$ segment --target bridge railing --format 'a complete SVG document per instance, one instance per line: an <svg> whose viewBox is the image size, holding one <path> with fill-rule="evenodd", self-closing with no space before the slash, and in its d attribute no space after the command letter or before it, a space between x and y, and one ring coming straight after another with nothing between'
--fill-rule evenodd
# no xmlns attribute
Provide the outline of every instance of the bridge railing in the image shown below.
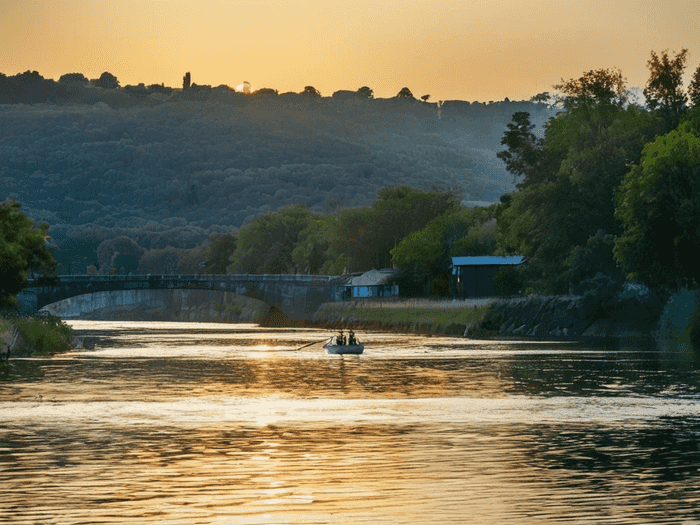
<svg viewBox="0 0 700 525"><path fill-rule="evenodd" d="M57 275L57 283L128 281L158 280L163 281L180 281L184 280L202 282L236 282L284 281L293 282L326 283L338 283L347 279L342 276L336 276L301 274L234 274L212 275L188 274L133 274L129 275ZM26 284L30 287L39 281L35 279L28 279Z"/></svg>

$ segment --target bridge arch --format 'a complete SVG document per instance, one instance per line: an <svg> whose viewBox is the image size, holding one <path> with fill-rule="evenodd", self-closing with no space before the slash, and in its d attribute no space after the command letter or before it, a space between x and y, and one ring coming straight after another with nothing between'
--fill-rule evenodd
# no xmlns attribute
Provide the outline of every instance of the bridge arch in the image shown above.
<svg viewBox="0 0 700 525"><path fill-rule="evenodd" d="M39 286L38 281L30 280L27 287L23 292L22 302L27 305L26 310L38 310L45 306L63 300L96 292L154 290L181 289L191 289L214 290L233 292L260 300L278 309L292 320L308 320L323 302L340 302L347 294L348 278L338 276L320 276L300 274L292 275L281 274L269 275L241 274L231 275L133 275L103 276L69 275L59 276L50 286Z"/></svg>

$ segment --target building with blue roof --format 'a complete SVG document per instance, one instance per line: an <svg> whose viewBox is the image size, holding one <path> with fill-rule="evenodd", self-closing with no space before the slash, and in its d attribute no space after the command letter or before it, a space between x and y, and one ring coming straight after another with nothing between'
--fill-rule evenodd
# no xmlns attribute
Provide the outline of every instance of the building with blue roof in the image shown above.
<svg viewBox="0 0 700 525"><path fill-rule="evenodd" d="M470 257L452 257L451 272L451 286L452 296L456 298L491 297L497 295L495 284L495 278L499 271L505 267L512 267L522 264L526 258L520 256L474 256Z"/></svg>

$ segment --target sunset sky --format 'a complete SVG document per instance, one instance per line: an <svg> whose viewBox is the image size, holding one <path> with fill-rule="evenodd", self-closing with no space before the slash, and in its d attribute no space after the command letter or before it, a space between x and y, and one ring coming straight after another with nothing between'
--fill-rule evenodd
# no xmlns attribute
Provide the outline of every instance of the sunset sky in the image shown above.
<svg viewBox="0 0 700 525"><path fill-rule="evenodd" d="M162 83L174 87L181 87L183 74L190 70L193 83L236 86L247 79L254 90L265 86L284 91L299 91L311 84L327 97L337 90L370 86L378 97L392 97L405 85L417 96L430 94L432 100L520 100L549 89L558 81L579 76L586 70L614 67L621 69L630 86L643 86L649 76L646 64L652 52L690 50L686 79L700 64L700 1L694 0L216 0L0 0L0 72L10 76L30 69L57 80L63 73L80 72L93 79L106 70L117 76L121 85Z"/></svg>

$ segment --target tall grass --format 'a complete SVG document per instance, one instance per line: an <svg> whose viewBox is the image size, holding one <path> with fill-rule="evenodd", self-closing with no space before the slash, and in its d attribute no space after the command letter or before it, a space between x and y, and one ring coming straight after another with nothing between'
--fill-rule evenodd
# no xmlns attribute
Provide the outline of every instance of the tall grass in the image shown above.
<svg viewBox="0 0 700 525"><path fill-rule="evenodd" d="M7 327L14 324L18 329L23 339L28 343L34 345L35 349L33 355L47 355L71 350L70 343L72 336L72 329L63 321L57 317L45 315L31 317L6 317L0 320L0 325Z"/></svg>
<svg viewBox="0 0 700 525"><path fill-rule="evenodd" d="M463 308L397 308L369 308L343 307L335 309L332 305L327 305L320 313L321 318L337 318L338 314L345 319L353 319L349 323L337 322L331 324L364 324L386 329L403 329L413 331L440 333L454 335L463 334L467 323L478 322L482 319L489 307L488 305Z"/></svg>

